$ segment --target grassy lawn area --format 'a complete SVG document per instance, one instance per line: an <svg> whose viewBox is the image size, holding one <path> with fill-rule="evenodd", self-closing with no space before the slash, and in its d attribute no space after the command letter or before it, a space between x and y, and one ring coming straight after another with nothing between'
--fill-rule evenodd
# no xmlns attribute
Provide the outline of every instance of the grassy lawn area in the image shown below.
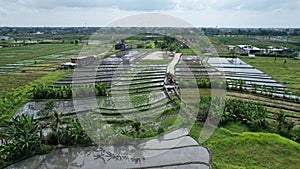
<svg viewBox="0 0 300 169"><path fill-rule="evenodd" d="M259 58L261 57L249 58L243 57L242 60L262 71L269 75L274 79L282 84L284 82L288 82L291 84L286 85L291 91L295 92L299 92L300 88L300 60L287 60L287 62L286 67L283 67L284 59L285 58L277 58L276 62L274 64L274 58Z"/></svg>
<svg viewBox="0 0 300 169"><path fill-rule="evenodd" d="M218 128L216 130L210 139L206 141L203 145L208 147L212 152L213 168L218 169L220 168L225 169L244 168L242 169L255 168L286 169L288 168L295 169L299 168L300 160L300 144L296 143L292 141L282 137L276 134L248 132L248 128L240 124L234 123L230 123L224 127ZM190 135L198 141L199 134L202 128L201 124L197 123L193 128Z"/></svg>

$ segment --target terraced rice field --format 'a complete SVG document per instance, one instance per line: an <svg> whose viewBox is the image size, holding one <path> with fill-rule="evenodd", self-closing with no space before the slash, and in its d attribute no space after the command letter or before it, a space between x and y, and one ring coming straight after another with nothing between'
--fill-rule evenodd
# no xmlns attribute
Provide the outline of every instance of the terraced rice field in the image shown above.
<svg viewBox="0 0 300 169"><path fill-rule="evenodd" d="M108 83L111 87L111 91L110 95L103 97L96 97L93 95L82 96L76 97L71 100L57 101L51 111L56 110L68 116L86 117L87 114L89 121L84 122L95 124L100 121L105 124L100 128L106 128L120 126L126 129L133 121L141 121L146 123L153 127L157 127L161 125L165 117L164 112L166 109L172 107L172 102L167 96L164 90L164 82L167 70L168 64L170 60L157 61L145 60L140 60L149 54L149 51L134 52L128 55L126 59L113 56L101 60L83 69L79 69L54 83L53 85L57 87L68 85L75 87L101 82ZM146 157L141 161L142 165L138 167L128 161L123 163L131 167L141 168L145 167L160 168L168 167L175 168L179 166L201 168L209 168L211 164L209 152L204 148L200 146L185 134L181 135L179 134L167 140L165 136L158 140L147 140L141 144L145 156L154 153L160 153L167 150L169 152L161 156L150 157ZM212 95L214 90L215 94L219 96L225 93L223 90L225 78L230 80L234 77L246 76L246 74L241 75L238 73L233 74L229 71L225 71L225 77L218 70L206 64L202 57L196 56L187 56L183 55L180 60L175 69L175 77L179 82L179 87L183 102L194 102L200 96ZM230 91L227 94L227 98L257 103L266 106L269 112L268 118L274 120L279 112L283 111L289 118L296 119L298 126L300 123L300 105L297 103L269 98L261 96ZM224 81L220 80L216 89L198 89L195 79L208 79L212 80L224 78ZM192 116L186 112L190 109L186 108L178 112L177 119L168 124L168 130L172 131L180 126L185 119ZM67 150L76 153L80 152L84 154L92 153L97 154L98 150L105 151L115 149L115 147L88 147L80 149L74 148ZM37 114L39 109L45 108L45 102L33 102L28 104L17 113L30 112ZM42 157L55 162L58 165L62 165L60 161L53 158L62 152L66 156L71 155L60 150L55 150L54 154L50 154ZM187 140L172 148L168 147L163 147L161 143L169 144L179 139ZM78 163L88 165L93 164L92 156L86 155L84 159ZM116 165L120 165L117 161L107 164L100 164L112 168ZM260 74L259 78L272 80L266 74ZM167 158L171 160L166 160L162 163L157 163L157 157L162 159ZM245 65L242 69L250 70L255 68ZM96 134L95 126L91 126L91 128L84 128L88 131L93 129ZM16 166L32 165L28 163L20 163ZM189 154L188 158L179 156L181 154ZM48 165L45 161L38 164L41 166ZM69 164L65 166L73 166L73 163ZM92 105L94 100L97 105ZM245 83L245 87L250 84ZM32 158L42 158L37 156ZM274 84L278 84L275 80ZM150 143L158 143L153 145Z"/></svg>
<svg viewBox="0 0 300 169"><path fill-rule="evenodd" d="M99 100L97 109L91 111L98 115L110 123L133 119L138 114L143 120L157 118L161 115L165 108L168 107L170 102L165 95L163 89L163 83L166 71L167 63L161 64L152 64L149 62L139 62L140 58L148 54L148 52L137 53L136 51L129 54L131 59L131 64L125 64L123 58L112 56L101 60L98 65L91 65L83 69L78 69L72 74L56 82L53 86L58 87L64 85L74 85L72 86L91 84L97 82L101 82L108 83L111 87L111 97L107 97Z"/></svg>
<svg viewBox="0 0 300 169"><path fill-rule="evenodd" d="M284 90L288 89L276 81L274 80L268 75L252 66L237 58L231 59L233 58L210 58L208 61L209 65L210 64L220 71L223 72L230 86L234 86L234 81L242 80L244 84L243 83L243 88L245 88L249 90L254 90L252 85L255 84L260 86L264 86L268 89L272 88L273 87L277 89L271 93L278 96L282 96L284 92ZM263 92L263 91L262 87L258 87L260 88L257 88L257 92Z"/></svg>
<svg viewBox="0 0 300 169"><path fill-rule="evenodd" d="M85 131L94 130L91 132L98 132L94 125L100 121L106 123L102 127L106 128L120 126L126 129L133 121L140 121L147 124L152 127L156 128L162 124L165 117L164 111L168 108L172 107L172 102L166 95L164 88L164 81L169 61L169 59L154 63L150 60L139 60L150 53L148 51L135 53L137 52L130 53L130 63L125 63L123 58L111 56L96 63L88 66L82 69L78 69L73 73L59 80L53 84L56 88L65 85L72 85L76 91L76 87L97 82L105 82L112 86L110 96L90 98L94 95L80 96L76 97L71 100L67 100L56 102L51 113L55 109L68 116L75 116L83 118L88 117L89 121L83 121L93 124L90 129L85 125ZM167 129L170 133L153 140L147 140L140 145L142 154L144 158L138 166L136 164L124 161L123 164L129 167L142 168L146 167L157 168L175 168L179 166L187 167L206 168L210 168L211 162L209 151L205 148L200 146L196 141L189 137L187 129L179 129L185 119L179 113L171 123L167 125ZM32 103L28 104L17 113L32 112L33 115L39 112L35 111L45 106L45 102ZM117 165L120 166L119 161L115 161L111 163L101 165L112 168ZM83 161L90 161L85 165L92 165L89 156ZM51 155L42 158L52 159L55 156ZM75 148L69 150L75 152L82 151ZM97 106L93 106L90 101L95 101ZM104 149L110 149L116 147L104 147ZM16 165L22 166L27 164L21 163ZM87 146L86 151L92 151ZM37 119L43 116L36 115ZM159 159L165 159L161 163ZM60 164L57 160L55 163ZM41 163L42 166L47 164Z"/></svg>

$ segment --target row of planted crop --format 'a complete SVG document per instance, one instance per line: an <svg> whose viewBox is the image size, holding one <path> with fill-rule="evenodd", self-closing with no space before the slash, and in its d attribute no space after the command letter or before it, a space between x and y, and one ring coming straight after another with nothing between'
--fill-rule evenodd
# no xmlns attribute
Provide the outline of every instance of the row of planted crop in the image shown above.
<svg viewBox="0 0 300 169"><path fill-rule="evenodd" d="M103 83L99 82L94 85L84 85L77 87L75 87L75 89L70 86L62 86L58 88L51 86L50 86L43 84L38 85L33 87L32 91L34 100L35 99L66 99L78 96L89 96L95 95L95 91L97 96L104 96L108 94L109 94L108 85L107 83Z"/></svg>

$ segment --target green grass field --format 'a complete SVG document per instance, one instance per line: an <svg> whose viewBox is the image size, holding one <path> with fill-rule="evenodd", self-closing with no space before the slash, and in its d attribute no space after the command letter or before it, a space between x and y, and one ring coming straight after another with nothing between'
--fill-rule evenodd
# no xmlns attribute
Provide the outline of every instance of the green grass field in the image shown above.
<svg viewBox="0 0 300 169"><path fill-rule="evenodd" d="M0 49L0 69L8 72L1 74L0 79L0 95L4 94L18 87L26 84L52 72L54 70L62 63L70 60L69 56L78 54L82 46L77 45L63 44L39 44L33 45Z"/></svg>
<svg viewBox="0 0 300 169"><path fill-rule="evenodd" d="M300 88L300 60L287 60L287 63L285 67L283 66L284 60L284 58L277 58L276 62L274 64L274 58L260 58L262 57L249 58L243 57L242 60L262 71L269 75L277 81L281 83L285 82L289 82L291 84L286 85L291 91L295 92L299 92Z"/></svg>
<svg viewBox="0 0 300 169"><path fill-rule="evenodd" d="M248 128L240 124L235 123L231 123L224 127L218 128L216 130L210 139L206 141L203 145L208 147L212 153L212 160L214 169L251 169L255 168L284 169L290 168L291 169L298 169L300 162L300 144L297 143L282 137L276 134L253 132L249 132ZM202 129L201 124L195 124L191 132L191 136L197 140L198 140L199 134Z"/></svg>
<svg viewBox="0 0 300 169"><path fill-rule="evenodd" d="M0 49L0 66L2 66L8 64L12 64L16 62L21 61L37 58L37 57L50 55L70 50L75 49L79 49L82 47L77 45L63 44L35 44L37 45L19 46L21 47L6 48Z"/></svg>

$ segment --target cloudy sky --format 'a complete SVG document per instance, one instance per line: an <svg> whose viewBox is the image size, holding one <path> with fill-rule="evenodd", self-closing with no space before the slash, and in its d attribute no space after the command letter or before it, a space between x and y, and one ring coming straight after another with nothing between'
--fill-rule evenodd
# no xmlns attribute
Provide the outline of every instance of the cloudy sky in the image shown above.
<svg viewBox="0 0 300 169"><path fill-rule="evenodd" d="M205 27L300 27L300 0L0 0L0 26L91 26L105 26L122 18L138 14L157 13L165 14L177 17L189 23L194 26Z"/></svg>

